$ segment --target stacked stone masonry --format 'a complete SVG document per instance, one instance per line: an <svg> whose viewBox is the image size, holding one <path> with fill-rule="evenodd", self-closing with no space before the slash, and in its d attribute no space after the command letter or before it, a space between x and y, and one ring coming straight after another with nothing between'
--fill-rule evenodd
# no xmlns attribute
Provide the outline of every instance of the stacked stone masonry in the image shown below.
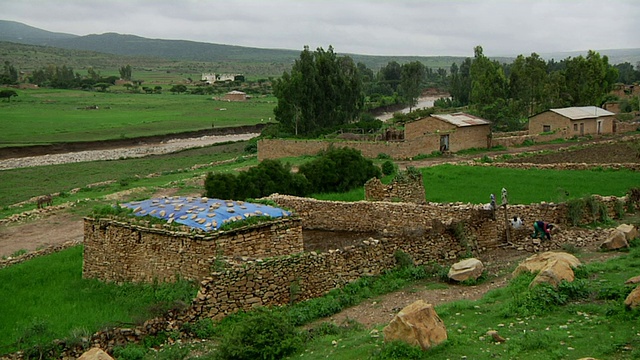
<svg viewBox="0 0 640 360"><path fill-rule="evenodd" d="M373 178L366 182L364 186L365 194L365 199L368 201L395 201L416 203L421 204L425 203L425 192L422 175L422 174L414 178L410 176L405 176L402 181L395 179L388 185L384 184L377 178Z"/></svg>
<svg viewBox="0 0 640 360"><path fill-rule="evenodd" d="M145 227L109 219L97 219L85 218L84 227L84 253L83 276L109 282L129 282L174 281L178 275L185 279L200 280L210 274L212 267L217 258L238 256L245 257L269 257L287 255L303 251L302 230L299 219L289 218L210 235L173 231L162 228Z"/></svg>

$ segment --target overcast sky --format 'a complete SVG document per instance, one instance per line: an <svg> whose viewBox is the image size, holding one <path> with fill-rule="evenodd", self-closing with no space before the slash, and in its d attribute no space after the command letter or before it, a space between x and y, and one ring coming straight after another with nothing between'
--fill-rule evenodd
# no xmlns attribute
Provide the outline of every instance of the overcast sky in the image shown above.
<svg viewBox="0 0 640 360"><path fill-rule="evenodd" d="M49 31L84 35L111 32L136 35L149 38L190 40L213 43L254 47L300 50L307 44L311 50L332 45L337 53L378 55L453 56L473 56L473 48L481 44L485 55L494 56L568 51L640 48L640 0L350 0L64 0L0 0L0 19L16 21Z"/></svg>

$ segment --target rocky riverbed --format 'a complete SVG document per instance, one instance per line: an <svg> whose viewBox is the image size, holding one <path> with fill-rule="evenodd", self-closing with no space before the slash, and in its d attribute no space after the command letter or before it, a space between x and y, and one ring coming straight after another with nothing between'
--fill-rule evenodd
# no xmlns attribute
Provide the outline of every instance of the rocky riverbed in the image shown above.
<svg viewBox="0 0 640 360"><path fill-rule="evenodd" d="M143 143L133 146L111 149L89 150L73 152L14 158L0 160L0 170L48 165L105 160L112 160L124 158L132 158L169 153L190 148L201 147L223 142L248 140L259 135L258 133L246 133L244 134L235 134L204 136L196 138L178 139L173 139L160 143L153 143L147 144Z"/></svg>

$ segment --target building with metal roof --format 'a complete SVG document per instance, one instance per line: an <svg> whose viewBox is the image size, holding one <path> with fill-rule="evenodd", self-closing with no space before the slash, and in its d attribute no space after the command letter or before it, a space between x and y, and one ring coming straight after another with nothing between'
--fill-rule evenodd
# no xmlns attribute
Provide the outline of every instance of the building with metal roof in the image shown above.
<svg viewBox="0 0 640 360"><path fill-rule="evenodd" d="M490 146L491 123L484 119L466 113L458 112L459 113L441 114L436 114L411 122L405 124L405 140L412 143L412 147L421 143L425 150L421 153L427 154L436 151L450 151L454 152L466 149L475 148L486 148Z"/></svg>
<svg viewBox="0 0 640 360"><path fill-rule="evenodd" d="M577 136L609 134L614 132L614 113L595 106L584 106L582 107L572 107L553 109L537 114L529 118L529 134L532 135L546 133L556 133L561 132L565 138L569 138Z"/></svg>

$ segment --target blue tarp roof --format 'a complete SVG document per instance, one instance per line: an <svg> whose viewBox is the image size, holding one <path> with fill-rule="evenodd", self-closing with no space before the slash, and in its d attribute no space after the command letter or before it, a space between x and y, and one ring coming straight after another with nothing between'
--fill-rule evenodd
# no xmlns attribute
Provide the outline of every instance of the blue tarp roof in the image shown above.
<svg viewBox="0 0 640 360"><path fill-rule="evenodd" d="M275 218L291 216L291 213L280 208L267 205L236 201L213 199L202 197L183 197L173 196L126 203L119 205L134 210L134 215L141 216L149 215L165 220L208 231L216 230L226 223L232 221L239 221L251 216L269 216Z"/></svg>

